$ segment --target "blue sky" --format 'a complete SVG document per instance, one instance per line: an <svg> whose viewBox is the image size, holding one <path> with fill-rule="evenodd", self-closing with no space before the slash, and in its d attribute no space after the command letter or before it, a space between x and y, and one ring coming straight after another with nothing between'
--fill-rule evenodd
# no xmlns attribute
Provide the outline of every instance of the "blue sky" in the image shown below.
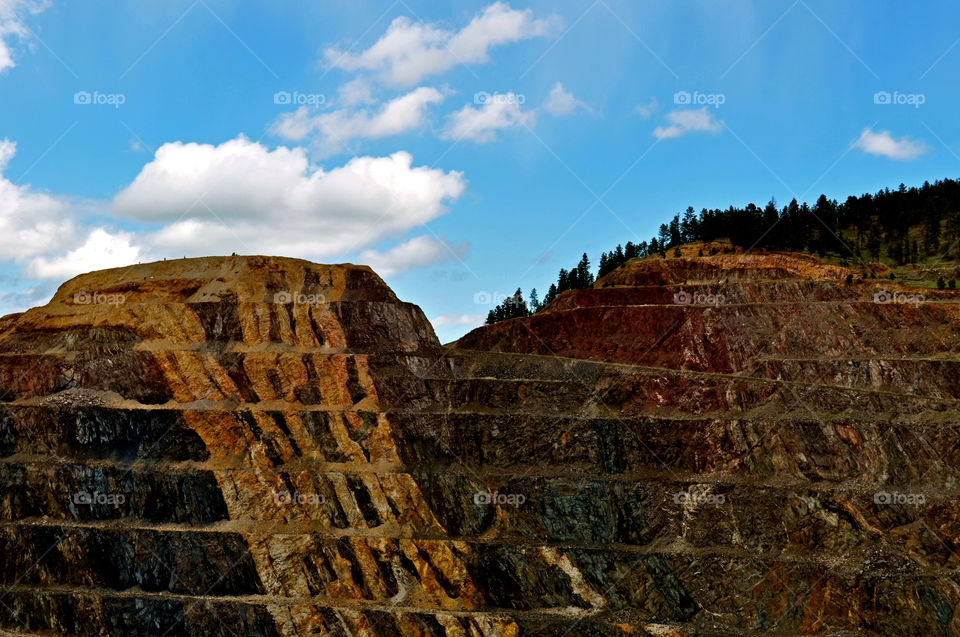
<svg viewBox="0 0 960 637"><path fill-rule="evenodd" d="M918 4L807 0L510 2L346 2L186 0L79 3L2 0L0 9L0 250L1 312L15 311L46 301L60 282L82 271L168 257L261 253L372 264L403 299L420 304L446 342L479 323L498 294L548 287L560 268L629 240L647 240L667 218L687 207L716 207L847 195L958 175L960 136L957 126L960 14L954 2L933 0Z"/></svg>

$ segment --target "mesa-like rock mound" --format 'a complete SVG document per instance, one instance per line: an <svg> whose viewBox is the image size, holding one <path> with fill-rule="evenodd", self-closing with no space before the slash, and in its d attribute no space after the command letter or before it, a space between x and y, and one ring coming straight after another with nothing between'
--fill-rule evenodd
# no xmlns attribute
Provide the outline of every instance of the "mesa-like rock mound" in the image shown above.
<svg viewBox="0 0 960 637"><path fill-rule="evenodd" d="M445 349L418 307L400 301L369 268L263 257L183 259L90 273L66 282L48 305L0 319L0 628L16 634L99 635L702 635L866 632L909 635L960 634L956 546L958 438L957 301L950 292L916 291L885 281L846 282L847 271L795 255L722 255L702 258L632 261L588 289L564 294L540 314L478 329Z"/></svg>

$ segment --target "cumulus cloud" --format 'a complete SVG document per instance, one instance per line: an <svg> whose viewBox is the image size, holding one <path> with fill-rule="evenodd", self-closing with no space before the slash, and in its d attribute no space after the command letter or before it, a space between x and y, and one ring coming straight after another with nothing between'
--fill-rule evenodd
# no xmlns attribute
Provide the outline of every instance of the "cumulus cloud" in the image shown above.
<svg viewBox="0 0 960 637"><path fill-rule="evenodd" d="M484 143L494 140L498 131L512 128L533 126L535 119L535 112L521 110L522 97L510 92L505 94L489 95L478 108L468 105L450 115L441 137L445 139L460 140L464 139L480 143Z"/></svg>
<svg viewBox="0 0 960 637"><path fill-rule="evenodd" d="M436 328L456 326L477 327L481 326L484 322L485 316L481 314L472 314L468 313L464 314L451 313L438 316L430 320L435 329Z"/></svg>
<svg viewBox="0 0 960 637"><path fill-rule="evenodd" d="M547 99L544 104L544 108L554 115L561 116L569 114L579 109L590 111L590 107L585 103L579 100L566 90L561 82L557 82L552 89Z"/></svg>
<svg viewBox="0 0 960 637"><path fill-rule="evenodd" d="M874 132L869 126L863 130L859 138L852 145L868 154L885 157L894 160L904 161L916 159L927 152L928 147L923 141L913 140L907 137L894 138L889 131Z"/></svg>
<svg viewBox="0 0 960 637"><path fill-rule="evenodd" d="M715 116L705 107L701 109L678 109L667 114L665 118L668 125L655 128L653 135L660 140L680 137L690 133L699 132L705 132L715 134L723 131L723 123L715 118Z"/></svg>
<svg viewBox="0 0 960 637"><path fill-rule="evenodd" d="M422 235L400 244L382 253L374 250L365 250L359 254L359 258L362 263L369 265L382 276L389 276L403 272L416 267L421 267L453 260L461 260L466 257L468 250L468 245L465 240L456 246L448 242Z"/></svg>
<svg viewBox="0 0 960 637"><path fill-rule="evenodd" d="M28 185L17 185L2 175L16 153L16 144L7 138L0 141L0 261L11 261L22 265L21 275L31 279L64 279L86 271L128 264L137 260L140 251L132 244L134 237L128 233L111 234L106 228L100 227L92 231L78 225L78 202L36 191Z"/></svg>
<svg viewBox="0 0 960 637"><path fill-rule="evenodd" d="M376 139L395 135L419 128L424 124L428 105L441 103L445 97L436 88L421 87L381 105L377 112L372 113L365 109L359 110L342 109L330 112L316 113L304 106L293 112L281 115L272 127L272 133L287 140L299 141L316 134L318 149L325 154L344 150L349 141L356 139ZM351 99L358 98L354 94Z"/></svg>
<svg viewBox="0 0 960 637"><path fill-rule="evenodd" d="M60 257L52 258L41 256L32 260L25 269L25 273L28 277L36 279L47 279L51 278L66 279L88 271L128 265L137 262L140 256L140 248L134 244L135 238L133 234L124 232L113 234L103 228L97 228L90 232L83 244Z"/></svg>
<svg viewBox="0 0 960 637"><path fill-rule="evenodd" d="M45 0L2 0L0 4L0 73L15 66L12 49L11 41L15 39L22 39L28 36L29 32L24 22L26 15L41 13L50 4Z"/></svg>
<svg viewBox="0 0 960 637"><path fill-rule="evenodd" d="M35 191L27 185L18 185L7 179L3 173L16 152L16 144L7 138L0 141L0 260L22 260L60 248L68 244L76 234L73 224L68 215L69 205L64 199Z"/></svg>
<svg viewBox="0 0 960 637"><path fill-rule="evenodd" d="M209 254L214 252L255 251L313 258L334 255L365 247L381 239L400 234L446 213L447 205L459 197L467 185L461 173L414 166L411 154L401 151L387 157L355 157L343 166L325 170L310 163L303 148L269 148L241 137L217 145L175 142L162 145L132 183L114 198L111 210L120 217L167 224L148 237L150 246L165 254Z"/></svg>
<svg viewBox="0 0 960 637"><path fill-rule="evenodd" d="M325 52L325 60L329 66L350 71L373 71L389 84L411 86L426 76L443 72L459 64L486 63L489 59L489 50L494 47L545 35L549 31L550 21L534 18L531 10L514 10L507 3L497 2L486 7L459 31L453 32L437 26L414 21L407 17L398 17L392 22L383 36L369 48L357 54L330 49Z"/></svg>

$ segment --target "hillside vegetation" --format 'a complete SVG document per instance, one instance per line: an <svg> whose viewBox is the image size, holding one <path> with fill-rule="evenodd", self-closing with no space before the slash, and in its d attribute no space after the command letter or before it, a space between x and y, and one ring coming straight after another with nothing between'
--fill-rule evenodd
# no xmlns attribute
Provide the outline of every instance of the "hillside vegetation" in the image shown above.
<svg viewBox="0 0 960 637"><path fill-rule="evenodd" d="M629 241L599 255L596 277L591 271L591 261L585 252L576 266L562 270L541 300L535 288L526 299L520 289L488 313L487 324L536 313L565 291L592 287L595 281L633 259L680 256L684 246L696 245L700 257L720 252L785 251L815 254L827 263L860 269L862 278L889 277L928 287L953 287L960 273L960 181L945 179L909 188L902 184L897 188L848 197L842 203L822 195L812 205L794 200L781 208L773 199L762 208L752 203L742 208L703 209L698 213L691 207L660 226L657 236L638 243Z"/></svg>

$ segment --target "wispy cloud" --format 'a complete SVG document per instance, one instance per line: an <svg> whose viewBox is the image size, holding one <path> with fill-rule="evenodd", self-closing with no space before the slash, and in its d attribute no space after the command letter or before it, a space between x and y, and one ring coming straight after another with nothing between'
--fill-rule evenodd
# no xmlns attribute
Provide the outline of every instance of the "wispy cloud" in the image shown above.
<svg viewBox="0 0 960 637"><path fill-rule="evenodd" d="M478 143L486 143L494 140L498 131L514 128L534 126L535 118L535 111L525 111L521 108L522 96L511 93L488 95L479 107L468 105L449 116L447 125L441 136L446 139L461 140L465 139Z"/></svg>
<svg viewBox="0 0 960 637"><path fill-rule="evenodd" d="M515 10L505 3L497 2L486 7L459 31L449 31L438 26L415 21L405 16L396 18L390 25L385 34L366 50L354 55L332 47L325 52L325 60L329 66L350 71L372 71L389 84L403 86L414 85L426 76L444 72L459 64L486 63L489 59L489 50L493 47L546 35L550 29L550 20L535 19L531 10Z"/></svg>
<svg viewBox="0 0 960 637"><path fill-rule="evenodd" d="M50 3L45 0L0 0L0 73L15 66L11 42L14 39L23 39L29 35L29 31L23 21L27 15L40 13L48 7Z"/></svg>
<svg viewBox="0 0 960 637"><path fill-rule="evenodd" d="M315 135L318 149L324 154L345 150L344 146L354 139L375 139L388 137L420 128L426 121L427 107L444 101L444 96L439 90L429 87L421 87L385 103L374 113L366 109L354 110L349 108L317 113L306 106L280 116L271 128L274 134L286 140L300 141Z"/></svg>
<svg viewBox="0 0 960 637"><path fill-rule="evenodd" d="M863 130L859 138L854 142L853 146L868 154L885 157L893 160L906 161L915 159L926 153L929 149L926 143L921 140L913 140L907 137L894 138L889 131L874 132L869 126Z"/></svg>
<svg viewBox="0 0 960 637"><path fill-rule="evenodd" d="M548 97L543 106L547 111L556 116L561 116L570 114L578 110L592 112L591 107L566 90L561 82L557 82L552 89Z"/></svg>
<svg viewBox="0 0 960 637"><path fill-rule="evenodd" d="M634 107L633 112L635 113L645 120L653 116L659 108L659 101L654 97L644 104L640 104Z"/></svg>
<svg viewBox="0 0 960 637"><path fill-rule="evenodd" d="M485 316L481 314L463 313L465 314L454 313L437 316L431 319L431 324L436 328L457 326L478 327L484 323Z"/></svg>
<svg viewBox="0 0 960 637"><path fill-rule="evenodd" d="M661 140L680 137L691 133L700 132L715 134L723 131L723 123L716 118L705 106L701 109L680 109L672 111L665 116L667 126L658 126L653 133L656 138Z"/></svg>
<svg viewBox="0 0 960 637"><path fill-rule="evenodd" d="M359 257L362 262L369 265L382 276L389 276L407 271L416 267L423 267L453 260L461 260L466 257L469 247L467 242L463 241L458 245L454 245L448 242L423 235L411 239L391 248L385 252L379 252L375 250L366 250L360 253Z"/></svg>

